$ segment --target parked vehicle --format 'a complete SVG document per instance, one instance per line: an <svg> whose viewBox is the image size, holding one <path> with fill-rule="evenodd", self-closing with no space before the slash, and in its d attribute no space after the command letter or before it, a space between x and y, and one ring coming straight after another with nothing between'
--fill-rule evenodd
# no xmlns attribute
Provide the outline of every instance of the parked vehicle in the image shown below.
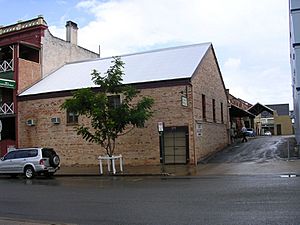
<svg viewBox="0 0 300 225"><path fill-rule="evenodd" d="M16 149L9 152L2 157L0 161L0 174L9 174L12 176L16 176L20 174L24 174L26 178L30 179L37 175L41 175L52 176L60 167L60 158L52 148L25 148L23 149Z"/></svg>
<svg viewBox="0 0 300 225"><path fill-rule="evenodd" d="M256 135L254 130L251 128L247 128L247 130L246 135L250 137L254 137Z"/></svg>
<svg viewBox="0 0 300 225"><path fill-rule="evenodd" d="M263 134L266 136L271 136L273 134L269 131L267 131Z"/></svg>

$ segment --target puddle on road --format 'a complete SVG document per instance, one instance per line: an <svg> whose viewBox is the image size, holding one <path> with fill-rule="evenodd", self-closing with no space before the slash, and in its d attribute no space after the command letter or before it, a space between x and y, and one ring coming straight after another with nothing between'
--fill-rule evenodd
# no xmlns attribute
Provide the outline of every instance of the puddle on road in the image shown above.
<svg viewBox="0 0 300 225"><path fill-rule="evenodd" d="M282 178L294 178L298 176L299 175L293 174L283 174L279 176Z"/></svg>

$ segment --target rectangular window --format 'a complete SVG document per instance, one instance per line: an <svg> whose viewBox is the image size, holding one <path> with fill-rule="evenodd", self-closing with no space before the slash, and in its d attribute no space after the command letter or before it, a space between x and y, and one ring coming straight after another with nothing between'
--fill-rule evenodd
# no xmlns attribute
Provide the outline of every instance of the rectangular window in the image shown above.
<svg viewBox="0 0 300 225"><path fill-rule="evenodd" d="M213 115L213 121L216 122L216 112L215 99L212 99Z"/></svg>
<svg viewBox="0 0 300 225"><path fill-rule="evenodd" d="M109 107L114 108L116 108L120 106L121 104L121 102L120 95L112 95L107 97L109 98L108 99Z"/></svg>
<svg viewBox="0 0 300 225"><path fill-rule="evenodd" d="M74 124L78 123L78 116L79 118L78 114L77 114L73 112L67 111L67 123L70 124Z"/></svg>
<svg viewBox="0 0 300 225"><path fill-rule="evenodd" d="M206 95L202 94L202 112L203 120L206 120L206 101L205 96Z"/></svg>
<svg viewBox="0 0 300 225"><path fill-rule="evenodd" d="M221 101L220 105L221 109L221 122L224 123L224 119L223 108L223 104Z"/></svg>

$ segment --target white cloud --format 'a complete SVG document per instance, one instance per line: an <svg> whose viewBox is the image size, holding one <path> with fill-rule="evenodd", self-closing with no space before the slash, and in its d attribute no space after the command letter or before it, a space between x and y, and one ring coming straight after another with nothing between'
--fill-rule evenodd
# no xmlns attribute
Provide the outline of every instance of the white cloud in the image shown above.
<svg viewBox="0 0 300 225"><path fill-rule="evenodd" d="M94 51L98 52L98 46L101 45L101 56L117 55L162 47L205 42L213 42L224 79L226 87L241 95L237 96L253 103L257 101L268 103L275 101L282 102L291 102L289 62L288 25L288 2L280 0L196 0L115 0L108 1L86 0L78 3L76 7L92 15L94 19L85 26L79 28L78 39L80 45ZM65 34L64 28L50 27L52 33L64 38Z"/></svg>
<svg viewBox="0 0 300 225"><path fill-rule="evenodd" d="M224 64L224 68L225 70L234 71L238 70L240 68L241 60L236 58L230 58L226 60Z"/></svg>

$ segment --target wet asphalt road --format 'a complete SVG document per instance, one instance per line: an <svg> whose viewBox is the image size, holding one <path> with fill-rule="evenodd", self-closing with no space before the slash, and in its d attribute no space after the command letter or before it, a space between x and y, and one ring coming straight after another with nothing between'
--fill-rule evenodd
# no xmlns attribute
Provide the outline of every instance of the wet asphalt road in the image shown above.
<svg viewBox="0 0 300 225"><path fill-rule="evenodd" d="M294 151L295 141L294 136L260 136L262 137L248 138L248 142L244 143L239 142L229 147L223 151L218 153L214 157L209 160L210 163L231 163L254 162L261 163L266 162L287 159L289 155L291 160L296 156L296 152ZM288 150L291 151L288 156Z"/></svg>
<svg viewBox="0 0 300 225"><path fill-rule="evenodd" d="M103 224L201 224L209 225L228 224L295 224L299 224L300 218L300 178L281 178L277 176L209 176L211 177L175 178L133 177L122 178L118 177L113 178L89 177L59 177L49 180L40 178L30 181L21 178L17 179L10 179L0 178L0 224L8 224L6 218L21 219L29 222L24 224L86 224L90 225Z"/></svg>

